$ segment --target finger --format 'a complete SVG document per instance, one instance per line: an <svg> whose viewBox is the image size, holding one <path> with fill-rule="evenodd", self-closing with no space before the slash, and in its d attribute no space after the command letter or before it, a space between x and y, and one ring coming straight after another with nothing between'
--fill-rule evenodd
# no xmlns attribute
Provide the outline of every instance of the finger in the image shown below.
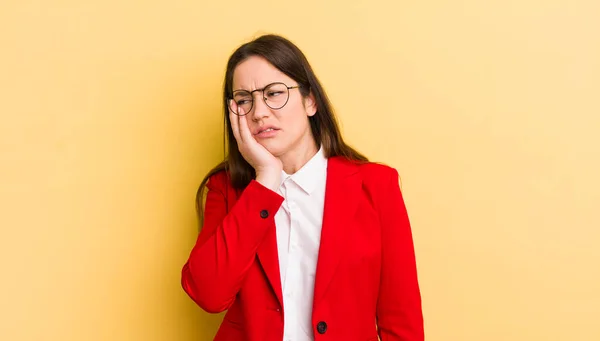
<svg viewBox="0 0 600 341"><path fill-rule="evenodd" d="M235 114L233 110L237 110L238 109L236 103L232 100L230 100L231 106L230 105L229 115L231 127L234 136L237 142L242 142L239 129L239 116Z"/></svg>
<svg viewBox="0 0 600 341"><path fill-rule="evenodd" d="M247 116L246 116L244 111L240 107L239 125L239 129L240 135L242 139L246 144L254 139L249 127L247 120Z"/></svg>

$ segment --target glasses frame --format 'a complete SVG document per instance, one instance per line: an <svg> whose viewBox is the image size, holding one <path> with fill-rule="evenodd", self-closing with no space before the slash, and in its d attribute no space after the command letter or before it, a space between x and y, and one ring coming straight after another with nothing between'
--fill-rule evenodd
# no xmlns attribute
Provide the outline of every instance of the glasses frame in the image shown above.
<svg viewBox="0 0 600 341"><path fill-rule="evenodd" d="M229 100L228 106L229 111L239 116L243 116L247 115L251 112L254 107L254 92L261 92L261 96L266 106L273 110L279 110L283 108L288 103L290 96L290 90L303 87L301 85L289 86L282 82L274 82L269 84L268 84L262 88L249 91L241 89L242 90L237 90L233 91L230 100L235 101L234 97L236 93L242 92L249 93L252 100L250 109L243 115L240 115L232 109ZM274 108L269 105L265 96L264 95L264 90L276 84L284 85L287 89L287 96L286 100L284 104L278 108Z"/></svg>

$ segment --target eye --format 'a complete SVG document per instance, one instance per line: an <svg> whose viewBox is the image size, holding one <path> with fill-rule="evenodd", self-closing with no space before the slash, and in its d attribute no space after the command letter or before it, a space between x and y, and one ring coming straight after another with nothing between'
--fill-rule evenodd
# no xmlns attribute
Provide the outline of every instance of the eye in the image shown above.
<svg viewBox="0 0 600 341"><path fill-rule="evenodd" d="M243 105L244 105L250 102L249 100L245 99L240 99L242 100L237 100L236 103L238 106Z"/></svg>
<svg viewBox="0 0 600 341"><path fill-rule="evenodd" d="M282 92L284 91L269 91L267 94L268 97L276 97L284 93Z"/></svg>

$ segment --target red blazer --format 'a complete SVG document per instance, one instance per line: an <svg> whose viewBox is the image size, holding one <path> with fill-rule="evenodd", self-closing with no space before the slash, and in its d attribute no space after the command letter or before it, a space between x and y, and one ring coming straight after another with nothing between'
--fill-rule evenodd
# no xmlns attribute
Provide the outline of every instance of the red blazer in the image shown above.
<svg viewBox="0 0 600 341"><path fill-rule="evenodd" d="M393 168L373 163L359 165L340 157L331 157L328 162L322 234L316 274L312 318L315 341L375 341L379 336L382 341L424 341L423 320L411 228L398 182L398 172ZM227 311L214 341L283 341L283 309L281 289L274 217L284 198L253 180L243 191L235 192L229 184L224 171L209 178L204 225L189 258L182 271L182 285L187 294L204 310L211 313Z"/></svg>

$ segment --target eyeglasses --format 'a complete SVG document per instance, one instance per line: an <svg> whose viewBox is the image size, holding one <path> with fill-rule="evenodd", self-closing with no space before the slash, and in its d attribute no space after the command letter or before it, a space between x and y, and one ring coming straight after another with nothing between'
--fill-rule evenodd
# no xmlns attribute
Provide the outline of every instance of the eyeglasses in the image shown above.
<svg viewBox="0 0 600 341"><path fill-rule="evenodd" d="M261 89L256 89L252 91L240 90L233 91L233 100L239 108L243 109L245 115L249 113L252 109L254 103L253 92L262 92L262 97L266 105L273 110L277 110L283 108L287 103L289 99L289 90L299 88L302 86L288 86L285 84L280 82L276 82L268 85ZM237 111L233 107L232 102L228 103L229 108L234 114L239 115Z"/></svg>

